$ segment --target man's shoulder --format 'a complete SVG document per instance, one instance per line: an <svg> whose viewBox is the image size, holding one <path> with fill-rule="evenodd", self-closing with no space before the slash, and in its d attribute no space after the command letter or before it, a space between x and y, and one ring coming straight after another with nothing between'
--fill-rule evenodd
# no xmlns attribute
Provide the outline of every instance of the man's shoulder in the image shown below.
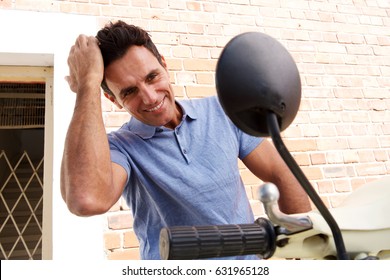
<svg viewBox="0 0 390 280"><path fill-rule="evenodd" d="M196 98L181 100L180 99L180 103L185 105L186 106L190 106L197 111L204 111L213 110L213 111L222 109L217 96L207 96L209 97Z"/></svg>

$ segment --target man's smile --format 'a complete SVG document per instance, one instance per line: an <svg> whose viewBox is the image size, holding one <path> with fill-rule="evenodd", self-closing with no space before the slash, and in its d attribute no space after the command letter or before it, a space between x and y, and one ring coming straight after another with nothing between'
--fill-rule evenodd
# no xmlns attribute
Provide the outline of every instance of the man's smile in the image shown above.
<svg viewBox="0 0 390 280"><path fill-rule="evenodd" d="M156 106L152 108L148 109L145 109L145 111L149 112L153 112L159 109L163 106L165 100L165 96L160 103Z"/></svg>

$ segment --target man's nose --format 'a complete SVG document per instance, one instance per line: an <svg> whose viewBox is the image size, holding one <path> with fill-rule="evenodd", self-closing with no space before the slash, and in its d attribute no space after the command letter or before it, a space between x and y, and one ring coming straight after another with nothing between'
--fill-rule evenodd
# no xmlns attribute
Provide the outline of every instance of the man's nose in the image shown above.
<svg viewBox="0 0 390 280"><path fill-rule="evenodd" d="M149 86L144 86L141 90L141 94L143 103L147 105L151 105L156 103L158 100L158 96L156 92L153 87Z"/></svg>

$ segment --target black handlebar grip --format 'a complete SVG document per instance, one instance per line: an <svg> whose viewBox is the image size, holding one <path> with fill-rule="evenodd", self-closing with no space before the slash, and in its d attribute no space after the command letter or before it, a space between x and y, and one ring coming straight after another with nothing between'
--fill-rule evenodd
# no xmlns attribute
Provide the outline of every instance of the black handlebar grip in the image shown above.
<svg viewBox="0 0 390 280"><path fill-rule="evenodd" d="M276 234L273 226L271 222L263 218L258 218L254 224L223 225L207 226L178 226L167 228L163 228L160 233L160 255L161 259L168 260L202 259L207 258L256 254L265 259L270 258L273 254L276 248Z"/></svg>

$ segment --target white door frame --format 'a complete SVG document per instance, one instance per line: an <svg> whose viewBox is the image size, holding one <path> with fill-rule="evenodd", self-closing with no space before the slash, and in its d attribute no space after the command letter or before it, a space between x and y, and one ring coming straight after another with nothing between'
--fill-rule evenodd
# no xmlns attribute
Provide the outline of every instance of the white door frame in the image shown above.
<svg viewBox="0 0 390 280"><path fill-rule="evenodd" d="M0 32L5 39L0 45L0 65L15 66L38 66L38 75L43 77L47 84L45 139L44 193L44 221L43 258L57 260L104 260L103 231L104 222L103 217L84 218L76 217L69 212L61 197L60 190L60 167L65 136L73 111L75 99L75 94L71 92L64 78L68 73L67 58L71 46L79 33L94 35L98 29L97 18L90 16L82 16L67 14L9 10L0 10Z"/></svg>

